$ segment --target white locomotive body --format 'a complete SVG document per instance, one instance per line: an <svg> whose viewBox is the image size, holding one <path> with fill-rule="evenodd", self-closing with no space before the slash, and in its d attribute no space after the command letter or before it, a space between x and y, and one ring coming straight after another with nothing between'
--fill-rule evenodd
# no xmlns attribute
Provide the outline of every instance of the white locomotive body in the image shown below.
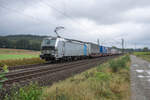
<svg viewBox="0 0 150 100"><path fill-rule="evenodd" d="M72 40L61 38L49 37L51 38L47 38L43 40L41 47L41 53L40 57L43 59L48 60L53 60L66 59L70 58L68 59L73 59L79 57L77 58L82 57L84 57L88 55L87 45L86 43L74 40Z"/></svg>

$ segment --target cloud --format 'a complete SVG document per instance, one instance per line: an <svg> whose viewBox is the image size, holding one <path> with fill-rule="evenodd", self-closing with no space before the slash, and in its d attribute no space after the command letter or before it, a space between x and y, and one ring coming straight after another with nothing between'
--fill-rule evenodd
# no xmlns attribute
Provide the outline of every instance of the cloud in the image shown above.
<svg viewBox="0 0 150 100"><path fill-rule="evenodd" d="M149 42L150 38L150 28L149 30L150 24L150 9L149 4L150 6L150 1L146 0L89 0L62 0L64 1L56 0L51 1L47 0L31 0L33 1L25 0L10 0L12 1L0 0L0 24L0 34L27 34L46 35L50 35L55 36L54 29L58 26L64 26L65 30L60 31L60 35L68 38L72 38L81 40L86 41L97 42L97 38L99 38L101 43L108 46L117 45L115 46L121 47L120 42L121 44L121 38L124 38L127 43L127 47L133 47L136 42L138 47L150 46Z"/></svg>
<svg viewBox="0 0 150 100"><path fill-rule="evenodd" d="M142 8L134 8L127 11L122 14L122 18L125 20L127 20L131 22L140 23L144 23L145 24L150 23L149 17L150 19L150 12L149 14L150 10L150 7L144 7Z"/></svg>

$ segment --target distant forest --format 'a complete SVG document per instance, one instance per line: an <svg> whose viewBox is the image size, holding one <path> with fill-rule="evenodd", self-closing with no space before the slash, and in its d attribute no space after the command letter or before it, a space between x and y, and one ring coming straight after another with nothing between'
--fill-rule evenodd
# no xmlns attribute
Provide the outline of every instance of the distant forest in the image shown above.
<svg viewBox="0 0 150 100"><path fill-rule="evenodd" d="M43 36L29 35L10 35L6 36L0 36L0 48L6 48L21 49L34 50L38 50L36 51L40 50L42 39L43 41L43 37L44 38L47 36Z"/></svg>

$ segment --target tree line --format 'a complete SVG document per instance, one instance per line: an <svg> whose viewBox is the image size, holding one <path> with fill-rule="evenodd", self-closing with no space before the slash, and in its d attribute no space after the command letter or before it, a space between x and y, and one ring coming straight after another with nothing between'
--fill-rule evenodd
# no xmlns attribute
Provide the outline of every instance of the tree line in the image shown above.
<svg viewBox="0 0 150 100"><path fill-rule="evenodd" d="M6 48L21 49L34 50L38 50L36 51L40 50L42 39L43 41L43 37L44 38L47 36L43 36L29 35L11 35L7 36L0 36L0 48Z"/></svg>
<svg viewBox="0 0 150 100"><path fill-rule="evenodd" d="M20 49L35 50L39 51L41 47L41 43L44 38L48 36L44 36L30 35L9 35L7 36L0 36L0 48L7 48ZM144 52L149 51L150 51L148 47L144 47L143 49L137 49L135 50L131 48L132 49L125 49L126 52L141 51L146 51ZM114 45L113 48L116 48ZM120 50L122 49L117 48Z"/></svg>

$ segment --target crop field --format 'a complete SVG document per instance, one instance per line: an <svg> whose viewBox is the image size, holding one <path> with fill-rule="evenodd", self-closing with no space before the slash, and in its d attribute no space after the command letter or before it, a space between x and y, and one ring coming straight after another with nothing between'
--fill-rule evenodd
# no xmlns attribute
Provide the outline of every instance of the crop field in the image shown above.
<svg viewBox="0 0 150 100"><path fill-rule="evenodd" d="M135 55L138 57L140 57L145 60L150 61L150 52L134 52L134 56Z"/></svg>
<svg viewBox="0 0 150 100"><path fill-rule="evenodd" d="M45 61L40 59L39 56L40 52L38 51L25 50L17 49L4 49L0 48L0 65L1 63L7 65L8 67L13 66L25 65L36 64L40 64L45 63Z"/></svg>
<svg viewBox="0 0 150 100"><path fill-rule="evenodd" d="M39 55L35 55L25 54L19 54L21 55L17 54L13 55L14 54L0 54L0 60L5 60L10 59L8 60L13 59L19 59L28 58L32 58L39 57Z"/></svg>
<svg viewBox="0 0 150 100"><path fill-rule="evenodd" d="M15 49L4 49L0 48L0 60L5 60L18 59L28 58L32 58L39 57L40 52L27 50Z"/></svg>

